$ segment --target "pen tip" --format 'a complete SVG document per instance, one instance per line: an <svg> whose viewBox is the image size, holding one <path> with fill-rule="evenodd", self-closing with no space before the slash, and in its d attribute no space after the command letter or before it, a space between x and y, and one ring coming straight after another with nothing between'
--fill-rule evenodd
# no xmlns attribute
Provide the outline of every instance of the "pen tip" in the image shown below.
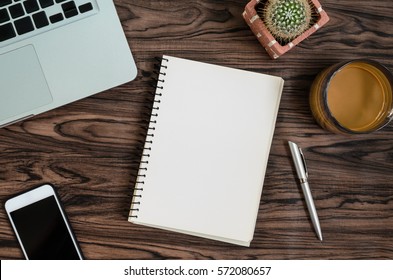
<svg viewBox="0 0 393 280"><path fill-rule="evenodd" d="M318 238L322 243L323 239L322 234L318 234Z"/></svg>

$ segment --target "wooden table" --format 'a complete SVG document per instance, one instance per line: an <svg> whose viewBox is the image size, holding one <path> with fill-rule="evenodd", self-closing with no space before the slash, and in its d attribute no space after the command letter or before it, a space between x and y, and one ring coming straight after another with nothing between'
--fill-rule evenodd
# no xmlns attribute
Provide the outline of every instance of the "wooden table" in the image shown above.
<svg viewBox="0 0 393 280"><path fill-rule="evenodd" d="M0 259L19 259L23 256L6 216L3 205L6 199L16 193L45 182L50 182L56 186L86 259L393 259L393 124L376 133L351 137L333 134L322 129L316 124L309 110L308 93L312 81L318 72L330 65L347 59L366 58L378 60L393 71L393 7L390 0L369 1L333 0L320 0L331 19L329 23L295 48L277 60L271 60L259 44L241 16L247 1L232 0L228 1L175 1L116 0L116 6L139 69L137 80L0 130ZM136 225L127 222L132 187L135 182L152 104L154 58L166 54L283 77L286 81L270 155L254 238L250 248L243 247ZM316 238L300 187L296 180L286 140L292 140L303 148L308 164L311 185L325 240L321 243Z"/></svg>

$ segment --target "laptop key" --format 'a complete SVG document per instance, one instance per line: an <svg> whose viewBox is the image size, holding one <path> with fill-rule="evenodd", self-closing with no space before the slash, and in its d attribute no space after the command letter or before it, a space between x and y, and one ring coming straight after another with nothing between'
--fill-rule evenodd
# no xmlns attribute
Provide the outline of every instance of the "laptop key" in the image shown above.
<svg viewBox="0 0 393 280"><path fill-rule="evenodd" d="M39 0L41 7L42 8L46 8L51 6L54 5L54 1L52 0Z"/></svg>
<svg viewBox="0 0 393 280"><path fill-rule="evenodd" d="M80 13L85 13L93 9L93 5L89 2L85 4L79 6L79 9Z"/></svg>
<svg viewBox="0 0 393 280"><path fill-rule="evenodd" d="M12 0L0 0L0 7L2 7L8 5L12 3Z"/></svg>
<svg viewBox="0 0 393 280"><path fill-rule="evenodd" d="M6 9L1 9L0 12L0 24L6 22L10 20L10 17Z"/></svg>
<svg viewBox="0 0 393 280"><path fill-rule="evenodd" d="M27 13L32 13L38 10L39 10L39 6L37 2L37 0L27 0L23 2L25 9Z"/></svg>
<svg viewBox="0 0 393 280"><path fill-rule="evenodd" d="M22 18L15 21L14 24L18 35L21 35L32 31L35 29L32 21L30 17L28 16L23 18Z"/></svg>
<svg viewBox="0 0 393 280"><path fill-rule="evenodd" d="M0 28L0 42L2 42L6 40L10 39L16 36L16 35L15 31L11 23L7 23L9 24L1 25Z"/></svg>
<svg viewBox="0 0 393 280"><path fill-rule="evenodd" d="M49 23L49 22L45 12L44 11L40 11L42 12L37 13L32 16L34 23L37 29L44 27L50 24Z"/></svg>
<svg viewBox="0 0 393 280"><path fill-rule="evenodd" d="M49 19L51 23L55 23L63 20L64 18L62 14L63 13L60 13L53 15L49 17Z"/></svg>
<svg viewBox="0 0 393 280"><path fill-rule="evenodd" d="M9 11L11 15L12 18L14 19L22 16L25 15L25 14L22 4L18 3L18 4L13 5L9 7Z"/></svg>
<svg viewBox="0 0 393 280"><path fill-rule="evenodd" d="M74 1L72 1L62 4L62 7L65 17L68 18L78 15L78 11Z"/></svg>

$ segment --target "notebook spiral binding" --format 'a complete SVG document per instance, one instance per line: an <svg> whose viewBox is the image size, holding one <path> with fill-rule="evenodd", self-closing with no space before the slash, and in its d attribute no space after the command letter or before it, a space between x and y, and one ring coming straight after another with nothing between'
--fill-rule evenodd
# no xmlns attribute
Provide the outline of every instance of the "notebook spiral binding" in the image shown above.
<svg viewBox="0 0 393 280"><path fill-rule="evenodd" d="M164 88L165 78L166 74L165 70L169 67L165 64L170 61L166 58L162 57L161 59L157 59L160 64L158 66L160 70L156 73L158 76L156 89L153 106L150 119L143 152L139 167L137 178L134 189L134 191L129 214L129 218L137 219L142 197L143 187L145 183L146 173L147 173L150 155L150 152L152 148L155 128L156 123L157 125L157 120L159 108L159 104L161 103L162 92Z"/></svg>

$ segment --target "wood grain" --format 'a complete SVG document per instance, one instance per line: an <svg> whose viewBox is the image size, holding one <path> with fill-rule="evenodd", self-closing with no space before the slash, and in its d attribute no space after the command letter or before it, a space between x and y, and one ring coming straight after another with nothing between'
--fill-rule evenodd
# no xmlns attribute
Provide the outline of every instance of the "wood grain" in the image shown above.
<svg viewBox="0 0 393 280"><path fill-rule="evenodd" d="M393 259L393 126L389 125L376 133L351 137L332 134L321 129L312 118L308 104L308 90L315 75L325 67L343 60L359 58L376 59L393 71L393 8L389 0L372 1L328 0L320 1L330 17L329 23L305 41L276 61L271 60L255 38L241 16L247 1L206 1L177 1L115 0L116 7L139 70L137 79L132 82L46 113L0 130L0 259L18 259L23 257L6 216L3 205L6 199L16 193L45 182L52 182L57 188L86 259ZM152 102L155 57L165 54L284 77L285 85L267 170L254 239L250 249L209 240L136 225L127 222L128 209L145 138ZM296 181L287 144L288 139L296 142L303 148L308 164L311 185L325 240L321 243L317 241L300 188Z"/></svg>

